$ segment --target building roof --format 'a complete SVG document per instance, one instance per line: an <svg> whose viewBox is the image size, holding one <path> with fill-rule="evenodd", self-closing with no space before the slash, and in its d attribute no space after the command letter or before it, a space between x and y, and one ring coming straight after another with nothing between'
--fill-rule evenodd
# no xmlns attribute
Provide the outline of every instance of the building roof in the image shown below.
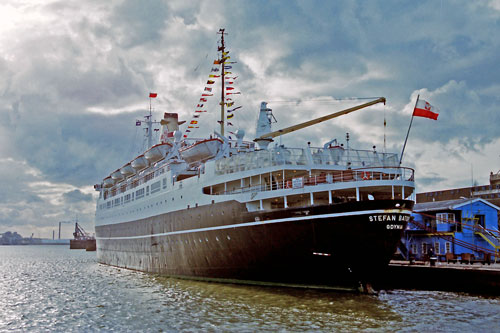
<svg viewBox="0 0 500 333"><path fill-rule="evenodd" d="M475 198L471 200L470 198L463 198L459 199L441 201L427 202L415 204L414 209L415 212L432 211L445 210L449 210L458 209L469 204L469 205L476 202L481 202L493 208L498 211L500 207L497 206L483 199L479 198Z"/></svg>

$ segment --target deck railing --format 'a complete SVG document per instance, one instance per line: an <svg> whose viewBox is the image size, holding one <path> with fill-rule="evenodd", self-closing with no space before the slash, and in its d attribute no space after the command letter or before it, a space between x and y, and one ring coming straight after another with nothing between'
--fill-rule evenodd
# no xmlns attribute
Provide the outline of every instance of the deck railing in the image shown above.
<svg viewBox="0 0 500 333"><path fill-rule="evenodd" d="M352 170L335 171L322 173L319 175L296 177L291 179L279 180L268 183L236 188L230 190L213 192L212 195L225 195L252 192L258 192L278 190L289 189L294 189L325 184L343 183L347 182L362 181L382 181L387 180L410 181L414 181L414 169L403 167L394 167L384 168L380 167L378 168L364 168Z"/></svg>
<svg viewBox="0 0 500 333"><path fill-rule="evenodd" d="M140 185L144 184L153 179L162 175L169 170L169 165L164 163L160 163L152 169L147 169L147 168L138 175L137 174L119 182L112 187L104 190L104 198L105 200L118 194L123 193L130 189L136 188Z"/></svg>
<svg viewBox="0 0 500 333"><path fill-rule="evenodd" d="M227 174L242 171L273 166L286 166L326 165L331 166L337 165L348 168L381 167L394 165L398 165L398 161L397 154L387 153L379 153L375 151L347 149L341 147L324 149L325 148L285 148L279 147L268 150L262 150L235 155L216 161L215 169L217 174Z"/></svg>

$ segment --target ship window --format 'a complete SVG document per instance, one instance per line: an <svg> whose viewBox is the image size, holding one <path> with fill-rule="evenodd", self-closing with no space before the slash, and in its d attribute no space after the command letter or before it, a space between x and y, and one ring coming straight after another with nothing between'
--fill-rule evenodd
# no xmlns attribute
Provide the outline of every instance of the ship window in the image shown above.
<svg viewBox="0 0 500 333"><path fill-rule="evenodd" d="M151 185L151 194L158 192L161 190L161 182L159 181L156 182Z"/></svg>
<svg viewBox="0 0 500 333"><path fill-rule="evenodd" d="M136 191L136 199L140 199L140 198L144 197L144 188L142 188Z"/></svg>
<svg viewBox="0 0 500 333"><path fill-rule="evenodd" d="M146 195L149 195L149 186L147 186L146 189Z"/></svg>
<svg viewBox="0 0 500 333"><path fill-rule="evenodd" d="M165 178L164 177L162 181L163 185L162 183L163 187L163 189L166 189L167 185L167 179Z"/></svg>

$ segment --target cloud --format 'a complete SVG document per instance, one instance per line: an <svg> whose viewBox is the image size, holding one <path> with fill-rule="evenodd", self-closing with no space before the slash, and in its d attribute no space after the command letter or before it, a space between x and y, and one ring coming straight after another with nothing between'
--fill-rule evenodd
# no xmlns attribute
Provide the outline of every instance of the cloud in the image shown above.
<svg viewBox="0 0 500 333"><path fill-rule="evenodd" d="M339 102L334 98L386 96L388 105L374 106L277 139L277 143L303 146L310 140L316 147L335 137L345 143L345 133L350 132L352 147L384 150L384 138L387 150L400 153L417 94L441 109L439 121L415 118L403 161L417 172L419 190L447 188L468 183L471 162L482 182L486 182L489 169L498 169L498 153L493 149L500 139L497 129L500 68L497 63L500 50L500 41L497 37L498 0L464 3L449 2L351 1L218 1L121 1L99 2L86 0L75 2L33 0L21 2L7 0L0 5L0 156L2 191L0 195L0 226L36 228L47 237L55 221L77 217L91 230L94 207L92 186L137 155L142 148L142 131L134 123L149 109L148 92L159 93L153 104L156 119L163 112L178 112L182 120L190 120L215 58L219 28L226 28L226 41L239 76L234 85L243 93L238 100L243 107L232 120L236 128L245 128L248 140L253 139L256 116L261 101L268 101L279 121L277 129L349 107L350 103ZM208 135L217 128L217 112L204 114L204 125L196 135ZM216 100L209 102L207 110L217 110ZM450 163L468 167L450 169Z"/></svg>
<svg viewBox="0 0 500 333"><path fill-rule="evenodd" d="M78 189L77 189L64 193L63 194L63 199L64 199L66 203L75 203L86 202L90 202L94 199L93 198L91 194L85 194L81 191Z"/></svg>

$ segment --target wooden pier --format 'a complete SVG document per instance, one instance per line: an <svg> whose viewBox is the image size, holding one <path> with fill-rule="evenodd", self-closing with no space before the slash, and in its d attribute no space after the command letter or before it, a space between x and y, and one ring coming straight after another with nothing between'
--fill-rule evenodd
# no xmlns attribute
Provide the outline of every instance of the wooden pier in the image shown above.
<svg viewBox="0 0 500 333"><path fill-rule="evenodd" d="M392 261L383 273L377 277L374 284L377 289L383 289L387 290L394 289L429 290L443 291L464 292L486 295L500 295L500 263L483 264L479 263L468 264L439 262L435 263L435 266L431 266L429 262L415 262L411 264L407 261Z"/></svg>

